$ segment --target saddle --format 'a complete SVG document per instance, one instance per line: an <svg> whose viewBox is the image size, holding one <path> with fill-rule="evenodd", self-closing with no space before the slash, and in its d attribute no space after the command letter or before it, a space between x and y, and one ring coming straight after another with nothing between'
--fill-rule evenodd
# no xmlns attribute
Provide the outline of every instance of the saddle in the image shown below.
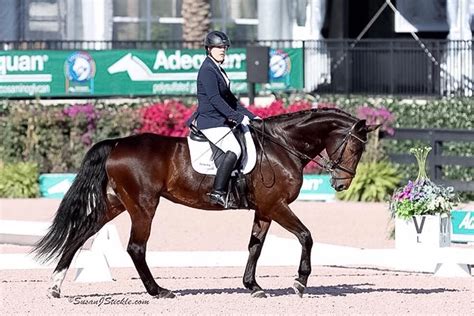
<svg viewBox="0 0 474 316"><path fill-rule="evenodd" d="M237 128L232 130L242 149L242 154L236 164L236 166L231 175L228 185L226 200L226 208L235 209L249 209L249 203L247 198L248 192L248 188L243 170L245 169L245 163L249 161L247 149L247 138L245 134L249 130L245 131L239 128ZM196 142L205 143L209 146L212 153L210 158L216 170L218 165L219 166L224 156L224 152L214 144L208 140L204 134L192 124L190 126L190 134L188 137L188 145L191 142ZM193 157L191 146L190 145L191 157L192 159ZM255 151L255 148L252 141L253 150ZM209 174L216 174L215 173L206 173Z"/></svg>

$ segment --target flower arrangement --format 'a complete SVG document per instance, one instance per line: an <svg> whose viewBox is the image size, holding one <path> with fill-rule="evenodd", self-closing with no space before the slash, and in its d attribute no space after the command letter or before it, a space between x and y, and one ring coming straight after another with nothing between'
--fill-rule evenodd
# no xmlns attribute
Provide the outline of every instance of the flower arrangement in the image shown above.
<svg viewBox="0 0 474 316"><path fill-rule="evenodd" d="M409 181L407 185L395 191L390 202L390 210L393 216L405 219L409 219L415 215L422 215L449 214L458 201L452 187L445 187L435 184L427 177L425 168L426 164L426 159L431 147L424 147L422 148L413 148L409 151L414 154L417 160L419 170L417 179L414 181Z"/></svg>

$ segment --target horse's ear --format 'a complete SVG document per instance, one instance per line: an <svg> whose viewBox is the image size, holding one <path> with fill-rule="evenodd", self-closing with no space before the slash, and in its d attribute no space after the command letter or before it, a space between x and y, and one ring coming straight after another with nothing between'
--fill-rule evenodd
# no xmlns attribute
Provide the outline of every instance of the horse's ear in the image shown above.
<svg viewBox="0 0 474 316"><path fill-rule="evenodd" d="M376 130L380 127L381 127L382 124L375 124L373 125L368 125L366 126L367 132L372 132Z"/></svg>
<svg viewBox="0 0 474 316"><path fill-rule="evenodd" d="M364 118L363 120L359 120L354 127L354 130L357 131L361 131L361 130L366 128L366 121Z"/></svg>
<svg viewBox="0 0 474 316"><path fill-rule="evenodd" d="M366 121L367 120L364 119L360 120L356 123L355 128L356 131L361 131L364 129L367 133L372 132L378 129L382 124L366 125Z"/></svg>

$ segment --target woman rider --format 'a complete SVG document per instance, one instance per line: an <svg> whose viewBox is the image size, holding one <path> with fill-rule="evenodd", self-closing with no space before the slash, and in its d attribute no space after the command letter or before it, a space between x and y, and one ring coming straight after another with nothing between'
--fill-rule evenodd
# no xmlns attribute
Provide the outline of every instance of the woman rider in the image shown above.
<svg viewBox="0 0 474 316"><path fill-rule="evenodd" d="M259 119L242 105L230 90L230 81L225 71L221 66L224 61L226 52L230 45L230 40L225 33L218 31L213 31L207 34L204 44L207 56L203 62L198 73L197 82L197 92L198 106L196 111L190 119L205 136L213 143L224 152L224 156L217 170L212 191L209 195L212 204L218 204L225 207L225 197L227 193L227 187L231 173L234 168L237 161L241 154L241 148L237 140L231 130L231 128L239 124L245 126L249 124L250 120Z"/></svg>

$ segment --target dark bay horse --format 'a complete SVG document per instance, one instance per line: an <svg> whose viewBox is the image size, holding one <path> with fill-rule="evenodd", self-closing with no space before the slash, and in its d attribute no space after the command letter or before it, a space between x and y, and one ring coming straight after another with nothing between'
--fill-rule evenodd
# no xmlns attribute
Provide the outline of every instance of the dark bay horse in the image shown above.
<svg viewBox="0 0 474 316"><path fill-rule="evenodd" d="M105 140L97 143L87 152L73 184L62 200L49 231L37 244L35 250L38 257L44 260L59 258L48 294L54 297L60 297L60 288L74 255L87 239L96 233L108 222L127 209L131 219L131 232L127 250L148 293L157 297L175 297L174 293L159 286L155 281L145 260L146 247L153 218L161 197L195 208L207 210L223 210L218 206L211 205L207 195L213 183L213 177L197 173L192 168L186 138L169 137L148 133L116 139ZM325 149L328 154L326 169L332 174L331 184L338 191L348 189L367 140L367 133L373 131L378 126L367 126L365 120L360 120L340 110L328 109L324 110L307 110L268 118L251 126L257 149L258 157L255 169L246 176L249 192L248 200L255 213L248 249L249 256L242 282L254 297L265 297L265 293L258 284L255 277L257 262L272 220L276 222L296 236L302 247L301 259L294 287L296 294L302 297L311 271L311 250L313 242L310 232L291 210L288 205L297 198L303 181L303 169L308 162L319 155Z"/></svg>

